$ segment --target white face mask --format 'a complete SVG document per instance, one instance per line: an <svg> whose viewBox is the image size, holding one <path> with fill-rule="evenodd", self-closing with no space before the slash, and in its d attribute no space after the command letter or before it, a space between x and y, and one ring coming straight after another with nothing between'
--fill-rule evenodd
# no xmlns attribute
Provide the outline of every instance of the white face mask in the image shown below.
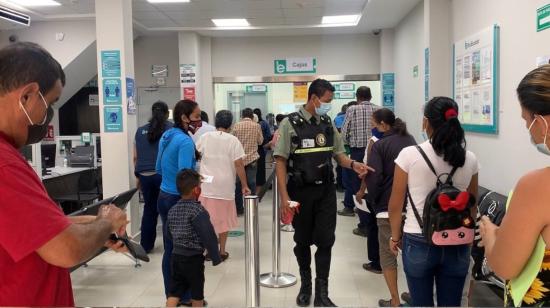
<svg viewBox="0 0 550 308"><path fill-rule="evenodd" d="M536 144L532 135L531 136L531 143L536 146L537 150L542 153L550 156L550 150L547 145L546 143L548 134L547 135L548 128L548 124L545 118L539 115L535 115L535 118L530 125L528 130L530 132L536 120L536 117L539 116L544 121L546 129L543 143Z"/></svg>

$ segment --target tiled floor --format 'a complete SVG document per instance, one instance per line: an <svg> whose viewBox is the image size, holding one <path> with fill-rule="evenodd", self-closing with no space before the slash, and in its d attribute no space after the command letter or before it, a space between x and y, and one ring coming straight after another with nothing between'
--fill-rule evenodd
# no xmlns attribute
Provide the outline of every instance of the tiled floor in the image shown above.
<svg viewBox="0 0 550 308"><path fill-rule="evenodd" d="M107 252L90 262L88 268L81 268L72 273L73 287L77 306L113 306L130 307L163 306L165 301L161 268L162 243L159 235L154 252L150 255L151 262L143 264L141 268L134 268L132 261L123 255ZM336 243L334 247L329 287L331 299L339 306L353 306L376 307L379 299L389 296L383 277L364 271L361 266L366 260L366 239L352 234L357 222L357 217L346 217L338 216ZM215 268L208 262L206 268L206 276L205 295L211 307L242 307L246 306L245 287L244 236L229 238L227 248L231 258ZM260 273L270 272L272 264L271 258L272 244L272 200L270 191L259 207L260 221ZM268 307L284 307L295 306L295 298L299 289L299 284L285 289L271 289L262 287L260 291L260 305ZM281 270L298 276L298 270L293 251L292 233L282 232ZM400 292L407 288L402 271L399 277ZM480 296L485 298L489 291L483 291ZM240 217L241 231L244 220ZM492 305L499 305L498 301Z"/></svg>

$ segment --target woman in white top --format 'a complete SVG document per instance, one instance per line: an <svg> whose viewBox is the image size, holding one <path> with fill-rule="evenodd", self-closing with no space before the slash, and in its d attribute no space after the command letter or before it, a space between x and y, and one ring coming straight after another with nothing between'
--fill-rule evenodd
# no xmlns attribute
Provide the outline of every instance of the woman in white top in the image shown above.
<svg viewBox="0 0 550 308"><path fill-rule="evenodd" d="M224 262L229 256L225 249L228 233L232 229L238 225L235 201L235 179L237 174L243 184L242 192L244 196L250 194L250 190L247 184L243 158L245 154L242 144L236 137L229 133L233 120L232 112L223 109L216 114L215 125L217 131L213 132L208 132L201 136L197 143L197 150L202 154L201 165L201 174L204 179L201 186L202 192L199 200L209 213L211 221L217 234L219 235L220 253Z"/></svg>
<svg viewBox="0 0 550 308"><path fill-rule="evenodd" d="M404 268L413 306L434 307L434 283L436 287L437 306L460 306L462 293L470 262L470 245L446 246L437 246L430 244L422 234L422 230L409 201L406 202L406 220L402 231L402 213L408 187L412 200L419 213L423 212L426 197L436 186L436 176L430 169L417 148L413 146L403 149L396 160L394 179L389 205L389 212L392 234L390 245L393 252L397 255L398 247L402 247ZM450 173L454 166L458 168L453 177L453 185L461 191L467 191L477 197L479 164L474 154L465 149L464 131L458 119L458 106L453 99L445 97L435 97L424 107L423 132L428 140L419 146L425 152L438 174Z"/></svg>

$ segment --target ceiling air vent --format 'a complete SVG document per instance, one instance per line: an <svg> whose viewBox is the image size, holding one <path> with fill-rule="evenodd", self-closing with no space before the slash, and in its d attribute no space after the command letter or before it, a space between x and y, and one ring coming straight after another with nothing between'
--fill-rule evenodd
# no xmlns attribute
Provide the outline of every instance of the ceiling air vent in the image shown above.
<svg viewBox="0 0 550 308"><path fill-rule="evenodd" d="M4 21L8 21L9 23L13 23L13 26L19 25L20 26L30 26L31 20L30 16L21 13L11 9L1 6L0 7L0 19L2 21L3 27L5 23Z"/></svg>

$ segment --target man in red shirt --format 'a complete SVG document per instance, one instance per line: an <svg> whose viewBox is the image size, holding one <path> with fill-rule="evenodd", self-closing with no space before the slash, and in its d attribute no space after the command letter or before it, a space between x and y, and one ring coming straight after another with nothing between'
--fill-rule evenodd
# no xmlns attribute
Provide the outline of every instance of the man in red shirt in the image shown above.
<svg viewBox="0 0 550 308"><path fill-rule="evenodd" d="M109 235L114 232L123 233L127 222L125 213L112 205L101 208L98 216L76 217L66 217L60 209L49 197L38 176L18 152L18 148L28 144L37 143L44 137L49 123L53 115L52 105L59 99L65 82L64 73L59 63L45 50L36 44L28 43L17 43L0 50L0 306L74 306L70 277L68 269L86 260L98 251L102 246L106 245L116 250L122 250L122 243L108 242Z"/></svg>

